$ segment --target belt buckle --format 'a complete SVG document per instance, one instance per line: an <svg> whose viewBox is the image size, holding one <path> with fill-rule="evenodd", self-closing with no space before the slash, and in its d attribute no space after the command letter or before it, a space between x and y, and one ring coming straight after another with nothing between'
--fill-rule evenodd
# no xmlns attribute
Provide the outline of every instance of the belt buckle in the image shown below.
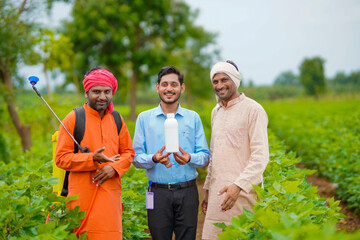
<svg viewBox="0 0 360 240"><path fill-rule="evenodd" d="M173 184L169 183L168 184L168 190L174 190L176 188L170 186Z"/></svg>

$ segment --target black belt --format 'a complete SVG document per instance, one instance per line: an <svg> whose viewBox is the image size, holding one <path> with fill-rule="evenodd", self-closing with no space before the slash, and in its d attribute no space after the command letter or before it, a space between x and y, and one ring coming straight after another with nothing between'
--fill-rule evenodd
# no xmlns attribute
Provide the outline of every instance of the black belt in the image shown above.
<svg viewBox="0 0 360 240"><path fill-rule="evenodd" d="M170 183L166 184L160 183L153 183L152 182L151 187L156 188L163 188L171 190L174 189L181 189L191 187L195 185L196 185L196 179L191 180L186 182L176 183Z"/></svg>

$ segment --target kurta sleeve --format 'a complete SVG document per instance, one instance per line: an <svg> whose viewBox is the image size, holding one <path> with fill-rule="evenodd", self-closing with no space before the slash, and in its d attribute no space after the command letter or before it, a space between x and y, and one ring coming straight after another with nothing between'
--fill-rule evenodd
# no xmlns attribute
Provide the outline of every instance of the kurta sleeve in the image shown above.
<svg viewBox="0 0 360 240"><path fill-rule="evenodd" d="M234 183L248 193L253 189L252 185L256 185L262 182L262 175L268 163L269 159L269 153L268 140L267 129L268 119L266 113L262 107L258 107L253 111L249 117L249 128L248 135L250 143L250 158L248 163L243 172L241 172L240 176L236 179Z"/></svg>
<svg viewBox="0 0 360 240"><path fill-rule="evenodd" d="M192 167L194 168L206 166L209 160L210 156L210 154L207 143L203 127L201 120L198 114L196 112L195 116L196 120L195 121L195 148L194 153L190 153L191 158L189 163L188 164Z"/></svg>
<svg viewBox="0 0 360 240"><path fill-rule="evenodd" d="M58 140L56 150L55 158L55 162L58 167L63 169L67 171L77 172L81 172L92 171L97 170L93 160L93 153L74 153L74 142L63 127L61 124L59 131ZM62 122L71 134L74 130L75 120L75 112L73 111L68 114Z"/></svg>
<svg viewBox="0 0 360 240"><path fill-rule="evenodd" d="M157 164L152 160L153 154L147 154L146 143L144 125L144 119L142 114L139 114L138 118L136 122L134 137L133 145L135 152L134 165L138 168L142 168L149 169L153 167Z"/></svg>
<svg viewBox="0 0 360 240"><path fill-rule="evenodd" d="M109 164L113 167L120 177L129 169L133 160L135 153L133 149L130 135L127 127L123 118L121 116L122 126L121 130L119 134L120 141L119 148L120 158L119 160L114 162Z"/></svg>
<svg viewBox="0 0 360 240"><path fill-rule="evenodd" d="M208 167L207 172L207 174L203 189L208 190L209 190L210 186L210 183L212 171L212 159L210 158ZM212 110L211 117L211 126L213 129L213 123L215 116L218 111L219 108L218 105ZM211 136L210 149L210 154L212 155L213 143L212 137Z"/></svg>

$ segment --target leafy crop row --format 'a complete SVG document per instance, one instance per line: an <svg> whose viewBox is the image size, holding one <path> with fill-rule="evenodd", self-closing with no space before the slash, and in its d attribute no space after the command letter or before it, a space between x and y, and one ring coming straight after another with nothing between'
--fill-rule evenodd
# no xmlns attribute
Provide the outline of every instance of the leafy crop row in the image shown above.
<svg viewBox="0 0 360 240"><path fill-rule="evenodd" d="M265 191L255 185L258 194L262 200L254 206L255 214L246 210L244 214L234 218L230 226L219 224L223 229L220 239L228 240L239 239L305 239L309 240L314 239L355 239L360 238L360 233L351 234L336 231L335 223L344 216L339 213L339 202L331 199L327 202L317 194L317 189L306 182L306 175L312 174L317 170L309 170L296 168L295 164L301 161L295 157L295 152L286 152L285 146L279 142L271 130L269 130L270 162L264 174L264 181ZM214 104L204 103L195 106L197 111L201 117L206 135L209 142L211 130L210 114ZM273 119L270 119L270 126L275 126Z"/></svg>
<svg viewBox="0 0 360 240"><path fill-rule="evenodd" d="M70 231L81 224L78 220L85 216L85 212L79 212L78 208L69 212L66 208L65 198L55 196L52 192L52 185L58 182L57 178L52 178L52 156L51 152L52 146L51 137L54 131L51 122L53 118L52 114L35 94L31 93L22 95L17 105L22 106L19 113L25 124L31 124L33 146L27 154L22 152L20 140L10 119L5 105L0 102L0 190L0 239L77 239L75 234ZM147 183L145 172L132 167L122 178L123 189L122 198L124 206L123 219L123 239L139 239L149 236L146 232L147 224L145 205L145 194ZM75 107L72 98L60 99L55 96L56 101L48 102L61 120ZM49 223L44 224L49 213ZM135 124L129 122L130 128Z"/></svg>
<svg viewBox="0 0 360 240"><path fill-rule="evenodd" d="M65 198L55 196L52 192L52 186L58 182L58 179L51 176L51 152L47 151L45 154L34 147L30 151L19 156L8 163L0 161L0 166L1 170L0 177L0 230L0 239L77 239L74 233L70 233L72 228L79 227L80 223L77 219L81 219L85 216L85 212L79 212L79 208L75 208L69 212L66 208ZM123 192L122 197L124 206L123 219L123 230L124 239L139 239L149 236L145 231L147 224L145 205L145 195L147 180L144 172L131 167L122 179L123 185ZM49 223L45 224L46 218L50 212Z"/></svg>
<svg viewBox="0 0 360 240"><path fill-rule="evenodd" d="M41 151L33 149L25 154L19 156L8 163L0 161L1 174L0 175L0 230L1 228L0 239L77 239L75 234L70 231L81 224L78 220L85 216L85 212L80 212L78 207L69 212L65 207L65 198L61 197L56 197L52 192L52 185L58 182L57 178L52 178L50 170L51 162L46 159L51 159L51 152L47 151L45 155ZM45 224L46 217L50 212L50 220L48 224ZM55 203L53 209L50 208Z"/></svg>
<svg viewBox="0 0 360 240"><path fill-rule="evenodd" d="M290 149L296 151L301 157L305 165L318 170L319 174L326 177L332 182L338 184L336 194L358 213L360 212L360 124L360 102L355 99L353 100L325 101L311 101L307 100L294 102L269 103L266 108L270 117L271 127L278 136L286 142Z"/></svg>
<svg viewBox="0 0 360 240"><path fill-rule="evenodd" d="M262 201L257 202L253 208L254 212L246 211L241 215L232 219L232 223L229 227L222 224L217 225L223 228L223 232L219 235L222 240L249 239L266 240L271 239L282 240L280 239L302 240L313 240L324 239L328 240L347 239L360 239L360 232L355 233L337 232L334 224L343 216L339 211L339 201L335 202L333 198L328 201L327 206L325 200L319 197L316 188L307 183L305 176L315 172L312 170L299 169L294 166L300 161L293 152L285 153L285 147L278 141L271 131L269 137L270 149L270 161L264 174L264 191L260 186L255 186L258 195Z"/></svg>
<svg viewBox="0 0 360 240"><path fill-rule="evenodd" d="M85 216L78 209L68 212L65 208L64 198L57 198L51 193L52 184L57 183L56 179L51 178L51 136L54 132L49 123L52 118L51 114L41 102L36 103L26 100L26 106L20 110L20 116L24 119L26 124L32 124L32 132L33 146L30 151L24 154L21 151L21 145L4 106L0 103L0 169L0 218L1 232L0 239L74 239L75 235L69 230L79 225L78 220ZM265 173L265 191L256 188L263 201L258 203L255 207L256 214L247 212L234 220L233 225L225 228L221 239L299 239L304 236L304 239L311 239L310 235L319 237L316 239L333 239L327 236L343 236L345 240L347 235L341 232L335 232L334 223L341 216L338 212L337 202L330 200L326 208L325 201L316 194L316 189L307 184L304 177L311 171L298 169L293 166L298 160L291 154L286 154L281 145L271 134L270 138L271 148L271 161ZM139 239L148 237L145 204L145 194L147 183L145 171L132 167L122 178L123 191L122 196L124 205L123 222L124 239ZM210 138L210 115L213 103L189 107L195 110L200 114L208 142ZM50 103L61 119L74 107L74 103L68 99ZM128 106L114 106L126 118L128 114ZM135 122L126 121L130 133L133 134ZM51 211L49 223L44 225L45 219ZM276 121L271 118L270 126L275 128ZM274 111L267 109L270 117ZM58 202L53 209L51 207L53 202ZM144 110L154 106L142 106ZM202 169L202 175L207 173ZM352 131L359 131L356 127ZM29 97L24 95L25 100Z"/></svg>

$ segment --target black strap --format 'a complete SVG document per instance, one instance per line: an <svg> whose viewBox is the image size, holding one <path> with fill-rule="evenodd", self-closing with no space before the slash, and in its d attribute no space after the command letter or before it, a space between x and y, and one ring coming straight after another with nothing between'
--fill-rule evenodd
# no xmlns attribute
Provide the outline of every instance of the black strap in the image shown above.
<svg viewBox="0 0 360 240"><path fill-rule="evenodd" d="M74 108L75 114L75 125L73 135L76 141L80 144L83 138L85 130L85 111L84 107L77 107L79 108ZM78 146L74 143L74 153L77 153L79 149L78 150Z"/></svg>
<svg viewBox="0 0 360 240"><path fill-rule="evenodd" d="M85 111L84 107L77 107L79 108L74 108L75 114L75 125L73 135L76 141L80 144L83 139L84 134L85 130ZM118 136L122 127L122 122L120 114L115 109L112 113L113 118L117 127ZM63 188L61 194L63 196L67 196L68 194L68 183L69 171L66 171L65 177L64 179ZM78 147L74 142L74 153L78 153Z"/></svg>
<svg viewBox="0 0 360 240"><path fill-rule="evenodd" d="M117 130L118 136L122 127L122 122L120 114L115 110L114 109L112 113L111 113L115 121L115 123L117 127Z"/></svg>
<svg viewBox="0 0 360 240"><path fill-rule="evenodd" d="M64 180L63 187L61 192L61 196L62 196L66 197L68 194L68 181L69 173L71 172L67 171L66 171Z"/></svg>
<svg viewBox="0 0 360 240"><path fill-rule="evenodd" d="M84 133L85 129L85 111L83 107L77 107L79 108L74 108L75 114L75 124L74 128L73 135L76 141L80 144L83 138ZM66 197L68 194L68 185L69 171L66 171L64 181L62 190L61 195ZM74 141L74 153L78 153L78 149L79 151L77 144L76 145Z"/></svg>

